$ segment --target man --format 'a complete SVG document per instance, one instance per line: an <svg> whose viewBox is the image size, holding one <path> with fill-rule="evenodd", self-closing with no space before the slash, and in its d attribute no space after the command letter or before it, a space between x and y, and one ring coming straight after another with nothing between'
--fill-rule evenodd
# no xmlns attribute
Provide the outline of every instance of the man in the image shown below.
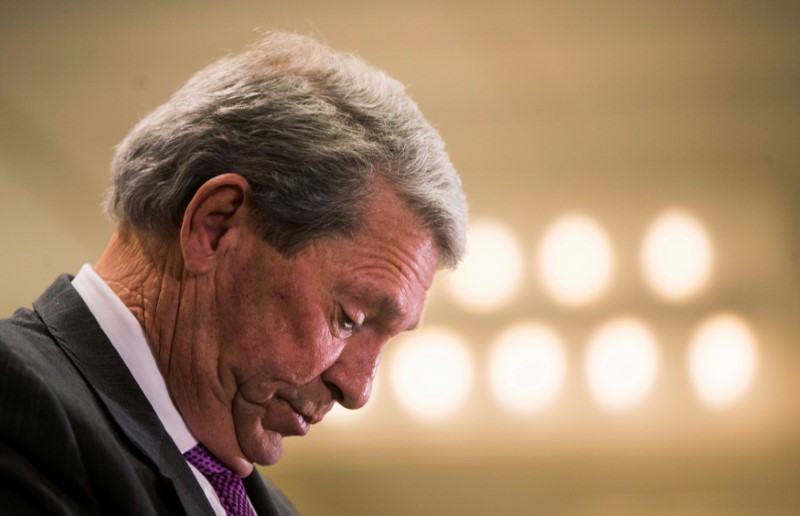
<svg viewBox="0 0 800 516"><path fill-rule="evenodd" d="M439 138L397 82L353 56L337 54L309 38L274 32L242 54L222 59L192 77L171 99L141 121L116 150L106 206L118 226L95 267L85 266L75 278L62 276L28 309L0 323L0 513L67 514L282 514L294 513L290 503L271 485L263 482L252 464L272 465L280 458L283 436L303 435L337 403L354 410L366 404L381 351L389 338L416 325L436 269L454 266L463 253L466 207L460 183Z"/></svg>

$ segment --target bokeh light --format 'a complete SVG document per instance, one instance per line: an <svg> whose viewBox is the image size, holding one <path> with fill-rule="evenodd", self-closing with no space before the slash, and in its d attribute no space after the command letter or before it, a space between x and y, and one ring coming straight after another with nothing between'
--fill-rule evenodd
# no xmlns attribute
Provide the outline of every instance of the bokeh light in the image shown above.
<svg viewBox="0 0 800 516"><path fill-rule="evenodd" d="M467 232L467 254L457 270L450 274L447 284L448 290L454 299L465 308L480 311L486 311L500 306L511 298L520 285L522 272L522 253L518 240L506 226L498 221L486 219L471 224Z"/></svg>
<svg viewBox="0 0 800 516"><path fill-rule="evenodd" d="M712 266L713 252L709 237L702 224L693 216L682 210L670 210L659 216L647 230L642 249L642 266L645 278L649 284L659 295L668 300L682 300L694 294L707 282Z"/></svg>
<svg viewBox="0 0 800 516"><path fill-rule="evenodd" d="M720 409L728 407L741 398L751 385L756 372L757 362L757 351L756 342L752 332L748 326L740 317L730 314L721 313L710 317L701 323L692 338L688 357L689 372L694 389L702 403L711 408Z"/></svg>
<svg viewBox="0 0 800 516"><path fill-rule="evenodd" d="M559 393L564 383L566 368L564 347L557 333L548 326L535 323L521 323L506 330L494 342L489 361L489 380L492 393L500 405L514 413L532 413L540 411L550 406Z"/></svg>
<svg viewBox="0 0 800 516"><path fill-rule="evenodd" d="M650 391L656 378L658 366L658 352L655 340L649 329L641 322L629 316L610 321L598 328L590 338L585 360L586 376L591 395L600 406L610 411L622 411L631 409L640 403Z"/></svg>
<svg viewBox="0 0 800 516"><path fill-rule="evenodd" d="M402 407L414 416L423 420L434 421L443 419L457 411L464 404L472 387L473 375L473 361L466 345L459 336L448 330L436 328L422 330L418 330L403 337L396 344L390 365L391 381L394 392Z"/></svg>
<svg viewBox="0 0 800 516"><path fill-rule="evenodd" d="M596 299L607 287L613 274L614 260L613 251L610 241L602 227L594 219L578 214L571 214L556 220L546 231L539 250L538 261L538 271L546 290L557 302L567 305L583 305Z"/></svg>

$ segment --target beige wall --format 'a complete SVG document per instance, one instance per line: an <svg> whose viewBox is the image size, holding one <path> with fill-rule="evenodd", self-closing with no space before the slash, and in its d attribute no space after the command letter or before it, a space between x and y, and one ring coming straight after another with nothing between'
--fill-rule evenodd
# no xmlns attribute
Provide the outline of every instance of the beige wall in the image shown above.
<svg viewBox="0 0 800 516"><path fill-rule="evenodd" d="M500 310L476 315L454 305L437 284L424 325L445 325L465 335L477 367L469 403L445 421L424 424L407 415L394 399L384 366L372 406L353 426L322 425L305 438L289 441L283 461L266 471L307 514L791 515L799 513L800 443L800 389L798 235L800 216L800 9L792 2L561 2L506 0L478 2L392 0L387 2L94 2L4 2L0 10L0 211L4 238L0 260L0 309L3 315L31 302L56 275L97 259L112 228L99 210L111 150L133 123L208 61L255 39L254 28L282 28L316 33L337 48L355 51L400 79L447 140L453 160L462 174L474 217L492 217L505 223L519 238L527 265L548 222L573 209L593 215L608 231L619 259L611 288L599 302L581 309L564 308L548 299L528 265L518 296ZM530 318L549 323L564 335L569 370L564 391L549 412L515 417L500 409L487 392L485 366L489 342L507 325ZM607 414L593 405L581 376L581 356L587 336L600 322L620 314L633 314L647 321L660 342L661 370L650 398L630 414ZM688 337L698 321L722 309L745 316L756 336L760 359L754 386L736 406L717 413L703 408L693 395L684 369ZM684 303L659 301L643 284L636 257L643 232L657 214L675 205L691 210L706 224L716 253L713 272L706 290Z"/></svg>

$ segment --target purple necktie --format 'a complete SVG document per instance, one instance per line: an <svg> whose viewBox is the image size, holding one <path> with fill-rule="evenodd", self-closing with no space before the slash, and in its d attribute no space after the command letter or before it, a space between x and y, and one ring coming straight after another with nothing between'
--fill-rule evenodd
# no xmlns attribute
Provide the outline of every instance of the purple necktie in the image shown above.
<svg viewBox="0 0 800 516"><path fill-rule="evenodd" d="M228 516L256 516L248 500L241 478L223 464L202 444L198 444L184 454L185 459L198 469L209 482L217 494Z"/></svg>

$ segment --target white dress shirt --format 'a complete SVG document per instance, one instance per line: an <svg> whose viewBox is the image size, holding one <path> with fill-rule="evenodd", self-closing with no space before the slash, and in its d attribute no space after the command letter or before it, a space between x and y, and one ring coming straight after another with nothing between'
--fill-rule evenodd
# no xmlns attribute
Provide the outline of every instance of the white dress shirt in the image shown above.
<svg viewBox="0 0 800 516"><path fill-rule="evenodd" d="M169 395L164 379L159 370L143 329L136 318L105 282L97 274L90 265L85 264L71 283L86 304L101 328L117 351L153 408L160 421L182 454L194 447L198 442L189 430ZM222 516L226 514L215 491L206 478L191 464L187 462L189 466L217 515Z"/></svg>

